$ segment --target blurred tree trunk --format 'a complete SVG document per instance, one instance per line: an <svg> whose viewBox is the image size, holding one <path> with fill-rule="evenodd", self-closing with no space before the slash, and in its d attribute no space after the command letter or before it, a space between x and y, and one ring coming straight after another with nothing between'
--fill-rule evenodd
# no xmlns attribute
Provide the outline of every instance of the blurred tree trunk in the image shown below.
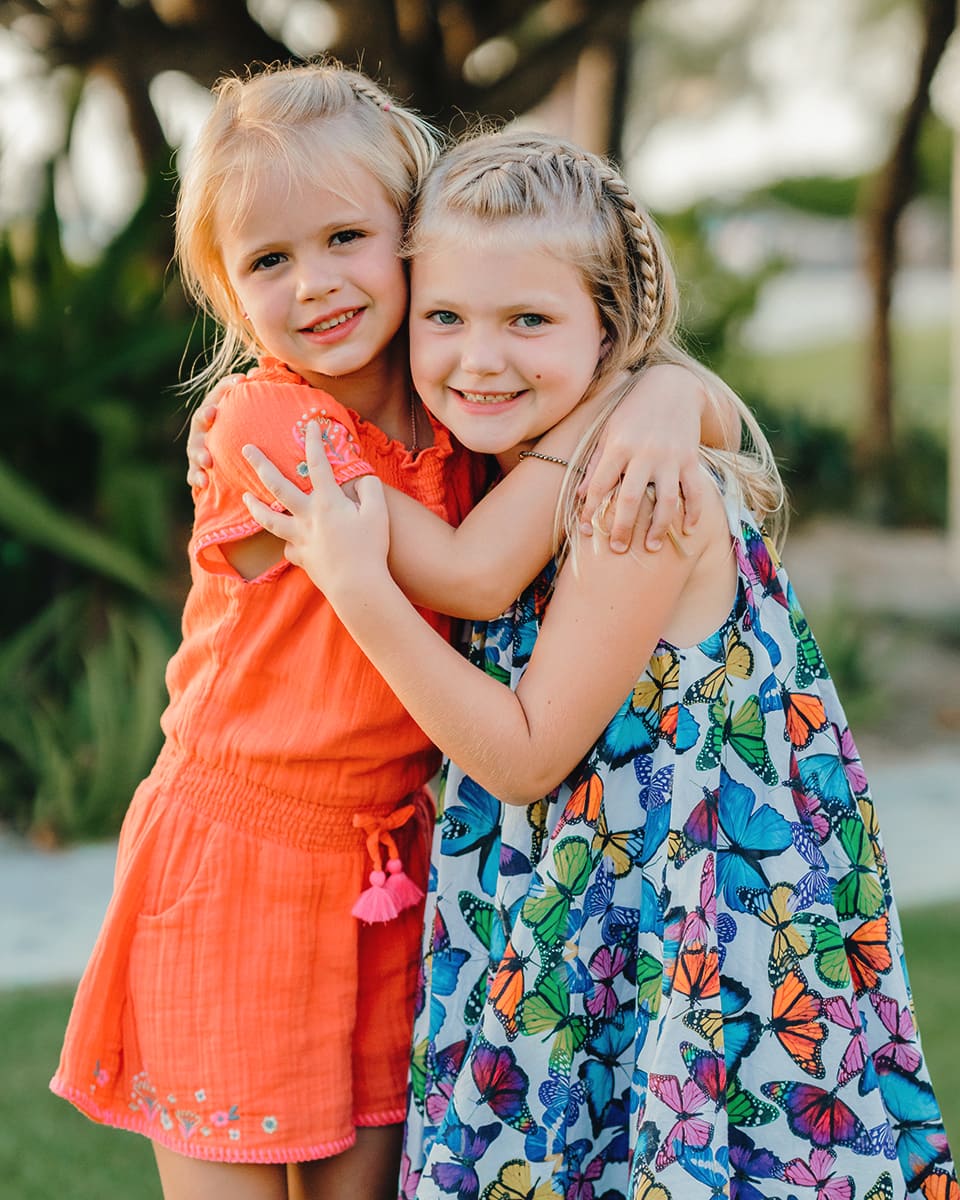
<svg viewBox="0 0 960 1200"><path fill-rule="evenodd" d="M956 0L922 0L923 36L913 92L904 111L889 158L875 179L865 216L865 267L871 291L871 322L867 348L868 355L867 376L868 397L867 416L859 447L860 464L865 473L880 480L893 450L894 440L891 317L892 293L898 258L897 233L901 215L915 192L917 177L917 145L923 121L928 112L930 83L957 19Z"/></svg>
<svg viewBox="0 0 960 1200"><path fill-rule="evenodd" d="M311 55L327 52L374 75L441 125L457 124L475 114L508 118L524 113L544 98L563 75L574 69L584 49L602 47L621 65L628 48L630 19L642 0L329 0L338 25L332 42L306 48ZM151 80L163 70L179 70L208 87L221 73L241 70L249 64L295 57L282 41L255 21L239 0L0 0L0 25L19 30L53 67L70 65L83 75L99 72L111 79L126 101L132 134L145 169L159 163L169 151L148 94ZM611 129L604 149L616 147L622 113L622 85L611 88Z"/></svg>

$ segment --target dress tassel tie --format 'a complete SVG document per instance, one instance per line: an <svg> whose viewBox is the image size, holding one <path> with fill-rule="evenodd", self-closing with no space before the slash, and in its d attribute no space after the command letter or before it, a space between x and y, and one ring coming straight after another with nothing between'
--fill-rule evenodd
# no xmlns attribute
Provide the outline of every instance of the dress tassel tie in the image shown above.
<svg viewBox="0 0 960 1200"><path fill-rule="evenodd" d="M373 865L368 877L370 886L359 895L351 910L353 915L368 924L390 921L402 911L419 903L425 894L405 872L395 839L390 831L401 827L415 812L415 805L406 805L384 818L361 814L354 814L353 825L366 833L366 846ZM384 869L381 844L385 846L388 854Z"/></svg>

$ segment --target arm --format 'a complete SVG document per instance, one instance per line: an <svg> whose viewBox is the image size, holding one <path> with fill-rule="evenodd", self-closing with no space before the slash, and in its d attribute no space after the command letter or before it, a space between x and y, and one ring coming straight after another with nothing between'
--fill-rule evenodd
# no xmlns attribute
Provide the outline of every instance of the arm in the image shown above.
<svg viewBox="0 0 960 1200"><path fill-rule="evenodd" d="M390 567L401 587L416 604L457 617L489 619L503 611L546 563L553 552L553 523L564 474L560 465L525 459L481 501L456 530L403 493L387 491L391 522ZM696 455L702 418L706 444L718 444L726 434L698 377L686 368L658 364L640 375L613 417L586 496L585 522L602 497L621 480L611 533L614 550L628 549L637 524L647 530L647 549L657 549L667 526L676 518L678 493L684 491L684 529L692 528L698 513L702 486ZM539 440L538 450L565 459L570 456L600 402L599 397L577 409ZM261 453L253 452L248 456L268 490L287 508L282 479ZM200 457L204 445L195 416L187 449L194 468L206 465ZM637 520L646 486L652 480L658 489L653 516ZM250 510L261 524L274 520L263 505ZM291 527L268 525L286 539ZM298 562L306 566L306 544L300 545Z"/></svg>
<svg viewBox="0 0 960 1200"><path fill-rule="evenodd" d="M564 475L561 465L530 458L518 464L455 529L408 497L388 488L387 501L391 523L389 566L397 582L413 603L457 617L488 620L503 611L546 564L553 552L554 520ZM638 525L646 530L652 513L664 530L677 518L678 483L674 475L681 446L691 460L684 495L699 496L700 474L697 465L699 405L708 403L697 376L683 368L657 366L640 376L619 406L631 405L630 432L637 431L636 405L643 413L651 378L653 396L662 409L688 414L686 425L674 415L667 429L674 455L657 479L668 478L672 486L663 484L654 509L643 509ZM311 516L261 452L245 451L266 489L289 511L296 502L301 519L293 524L260 504L250 505L250 513L259 523L290 543L286 556L313 576L311 544L316 534L317 514ZM539 452L568 460L608 393L601 393L579 406L538 441ZM630 536L646 490L627 501L628 479L622 486L616 521L630 520ZM649 478L642 464L667 441L654 433L641 440L641 464L630 478ZM614 444L619 454L627 443L622 438Z"/></svg>
<svg viewBox="0 0 960 1200"><path fill-rule="evenodd" d="M389 565L400 587L414 604L457 617L487 620L501 613L548 562L553 552L554 518L564 477L563 466L538 459L521 460L456 528L408 496L387 487L386 500L391 522ZM285 516L252 497L246 503L255 522L287 542L286 558L306 570L316 584L322 587L314 568L314 546L320 542L325 509L321 497L303 496L256 447L245 446L244 453L265 488L293 517ZM570 456L602 403L602 395L583 404L538 441L538 450L564 459Z"/></svg>
<svg viewBox="0 0 960 1200"><path fill-rule="evenodd" d="M240 451L246 440L255 437L268 447L288 483L296 490L309 486L300 473L304 452L303 425L312 424L317 430L321 453L326 453L338 482L348 487L356 477L371 470L362 457L349 414L324 392L290 386L274 380L249 378L236 383L222 398L219 415L210 431L209 451L216 464L203 488L194 490L196 513L192 546L198 565L216 574L235 574L248 581L261 578L274 567L284 568L284 542L251 518L240 497L254 491L268 501L269 497Z"/></svg>
<svg viewBox="0 0 960 1200"><path fill-rule="evenodd" d="M471 665L421 620L390 575L386 563L389 527L380 484L365 479L358 484L359 506L353 505L333 484L324 462L310 453L314 495L323 506L314 561L318 581L347 628L427 735L484 787L507 802L526 805L548 792L569 774L603 730L643 670L698 560L698 554L682 555L669 545L657 554L614 555L598 538L596 554L587 545L577 577L568 564L561 572L533 656L516 693Z"/></svg>
<svg viewBox="0 0 960 1200"><path fill-rule="evenodd" d="M186 479L188 484L192 489L201 490L206 487L209 481L207 472L213 465L212 457L207 447L207 436L216 418L219 403L236 383L246 378L244 374L233 374L218 381L212 390L207 393L191 414L187 444L188 469Z"/></svg>

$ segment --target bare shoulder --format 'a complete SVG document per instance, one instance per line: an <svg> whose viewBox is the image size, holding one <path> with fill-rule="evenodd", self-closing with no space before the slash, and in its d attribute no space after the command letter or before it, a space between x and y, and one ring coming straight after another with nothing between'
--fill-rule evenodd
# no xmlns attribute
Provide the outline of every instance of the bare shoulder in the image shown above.
<svg viewBox="0 0 960 1200"><path fill-rule="evenodd" d="M666 629L666 639L678 646L694 645L716 631L729 615L736 595L737 579L736 559L724 500L717 486L713 482L704 489L701 517L693 531L682 539L681 550L692 560L685 586Z"/></svg>

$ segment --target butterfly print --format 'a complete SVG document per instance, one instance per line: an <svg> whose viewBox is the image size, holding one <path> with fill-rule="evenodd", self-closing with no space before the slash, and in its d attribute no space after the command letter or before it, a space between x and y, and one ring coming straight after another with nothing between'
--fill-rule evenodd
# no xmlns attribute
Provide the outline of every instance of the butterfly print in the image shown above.
<svg viewBox="0 0 960 1200"><path fill-rule="evenodd" d="M726 497L738 576L734 602L721 626L694 646L659 644L612 719L565 782L527 809L501 805L454 765L448 767L430 874L424 964L417 998L401 1182L403 1200L613 1200L960 1200L960 1191L914 1018L878 817L858 753L818 644L772 546L732 493ZM553 576L548 573L503 616L474 630L470 653L495 679L515 687L531 659Z"/></svg>

